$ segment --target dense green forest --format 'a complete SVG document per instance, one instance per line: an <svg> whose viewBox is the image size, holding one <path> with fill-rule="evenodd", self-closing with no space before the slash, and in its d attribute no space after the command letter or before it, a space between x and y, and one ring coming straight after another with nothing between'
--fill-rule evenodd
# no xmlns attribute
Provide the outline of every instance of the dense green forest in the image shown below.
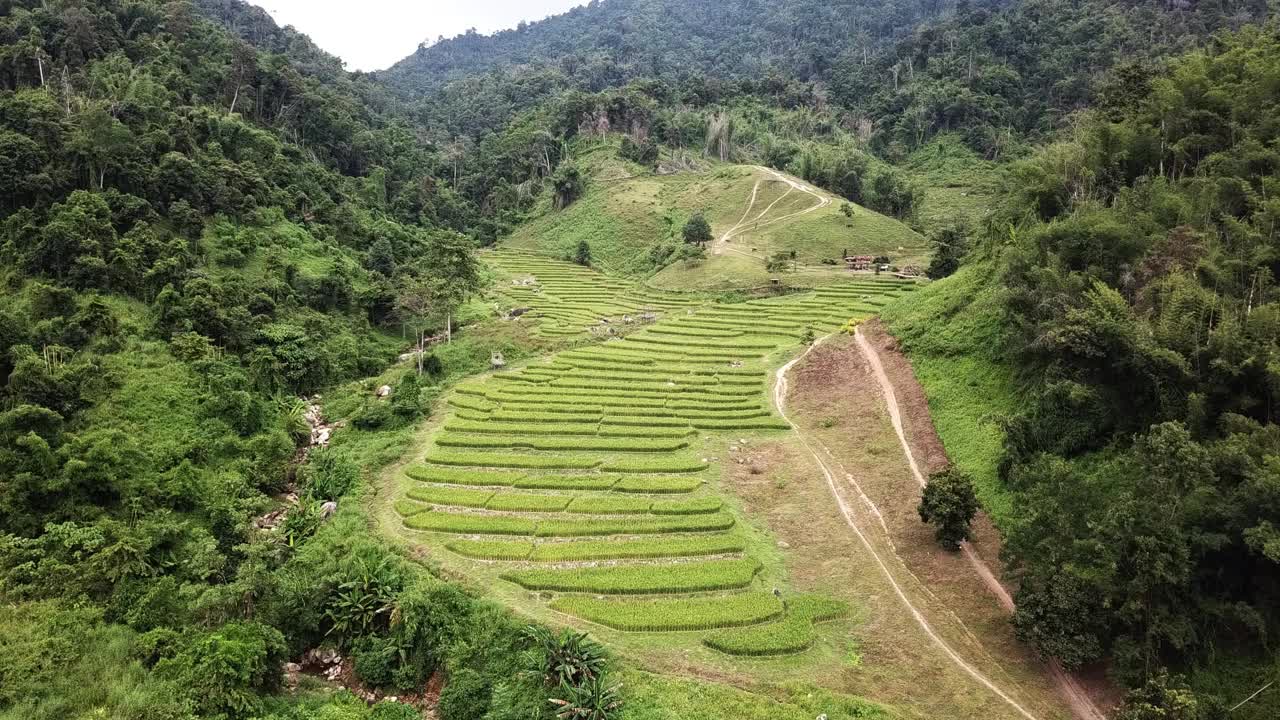
<svg viewBox="0 0 1280 720"><path fill-rule="evenodd" d="M485 281L473 255L530 216L572 203L588 181L572 157L577 141L623 134L620 153L641 172L672 172L714 161L755 162L792 173L881 213L917 222L924 199L920 149L947 147L995 162L996 207L984 223L946 228L933 274L948 275L894 330L912 356L967 357L1005 370L1026 403L1000 418L1004 440L994 481L1011 509L997 518L1019 583L1015 624L1021 638L1070 667L1103 662L1134 694L1129 718L1219 718L1233 671L1263 683L1280 617L1280 409L1280 248L1276 247L1280 41L1264 1L1087 0L831 2L605 0L488 38L470 34L424 47L384 73L353 74L302 35L239 0L0 0L0 673L0 718L417 718L410 705L343 694L280 694L283 663L326 641L353 658L353 677L388 694L410 694L438 671L449 678L437 711L444 720L553 717L549 696L589 709L616 702L609 661L591 640L540 631L429 573L380 542L358 505L373 472L396 459L443 386L484 366L495 342L513 359L530 349L508 337L481 347L461 338L413 369L392 365L412 341L448 328ZM330 448L309 450L308 396L348 423ZM369 401L382 382L396 386L393 403ZM276 530L260 527L280 507Z"/></svg>
<svg viewBox="0 0 1280 720"><path fill-rule="evenodd" d="M546 95L568 89L591 93L628 85L662 89L664 107L691 110L732 106L749 97L780 109L803 109L814 115L814 135L839 127L857 131L876 148L909 151L937 132L961 131L972 146L994 156L1029 135L1039 137L1058 128L1064 116L1106 93L1105 70L1118 63L1136 67L1195 45L1215 30L1232 29L1267 16L1266 0L1199 2L1080 0L921 0L817 2L613 0L591 3L563 15L486 37L471 33L427 46L378 76L406 97L427 99L418 110L424 123L442 137L478 137L501 128L522 111L542 103ZM683 136L680 141L698 146L703 138Z"/></svg>

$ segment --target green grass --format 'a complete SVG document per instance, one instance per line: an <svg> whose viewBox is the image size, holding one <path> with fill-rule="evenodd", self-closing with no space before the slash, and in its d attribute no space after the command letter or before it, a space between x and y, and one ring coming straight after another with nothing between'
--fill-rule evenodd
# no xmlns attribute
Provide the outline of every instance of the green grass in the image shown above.
<svg viewBox="0 0 1280 720"><path fill-rule="evenodd" d="M638 456L614 459L600 466L602 470L609 472L640 473L671 473L698 472L709 467L708 463L692 458L668 457L657 456L653 457Z"/></svg>
<svg viewBox="0 0 1280 720"><path fill-rule="evenodd" d="M748 586L762 566L754 557L660 565L616 566L584 568L514 570L503 574L501 578L517 584L529 590L627 595L625 594L668 594L733 589Z"/></svg>
<svg viewBox="0 0 1280 720"><path fill-rule="evenodd" d="M702 481L696 477L624 477L611 487L615 492L649 493L684 493L691 492L701 485Z"/></svg>
<svg viewBox="0 0 1280 720"><path fill-rule="evenodd" d="M647 514L654 502L643 497L589 496L581 496L576 498L569 504L567 511L571 513L600 515L621 514Z"/></svg>
<svg viewBox="0 0 1280 720"><path fill-rule="evenodd" d="M406 500L396 500L393 507L396 513L402 517L410 517L417 514L429 511L431 507Z"/></svg>
<svg viewBox="0 0 1280 720"><path fill-rule="evenodd" d="M595 518L564 520L545 520L538 524L537 535L541 537L573 537L597 535L631 535L718 531L730 529L735 523L732 515L725 513L700 515L661 517Z"/></svg>
<svg viewBox="0 0 1280 720"><path fill-rule="evenodd" d="M405 525L411 529L463 534L530 535L534 534L536 527L535 521L520 517L439 512L430 511L412 515L405 519Z"/></svg>
<svg viewBox="0 0 1280 720"><path fill-rule="evenodd" d="M450 550L470 558L492 560L522 560L551 563L605 560L667 558L738 553L745 549L745 541L730 535L717 534L702 536L659 537L628 540L580 540L533 543L522 541L484 541L459 539L445 545Z"/></svg>
<svg viewBox="0 0 1280 720"><path fill-rule="evenodd" d="M558 598L549 604L552 609L580 617L618 630L631 631L658 632L703 630L751 625L767 621L782 614L782 603L770 594L762 592L747 592L723 597L702 597L650 600L609 600L575 596Z"/></svg>
<svg viewBox="0 0 1280 720"><path fill-rule="evenodd" d="M792 427L782 419L761 418L720 419L696 418L689 421L694 428L706 430L788 430Z"/></svg>
<svg viewBox="0 0 1280 720"><path fill-rule="evenodd" d="M461 534L518 535L546 537L581 537L597 535L636 535L715 531L727 530L734 525L733 516L723 513L684 516L563 519L537 519L518 516L436 511L400 500L411 513L404 518L404 525L412 529Z"/></svg>
<svg viewBox="0 0 1280 720"><path fill-rule="evenodd" d="M816 638L815 623L836 618L848 612L847 606L842 602L815 595L800 595L788 599L786 612L781 620L763 625L720 631L705 638L704 642L708 647L733 655L759 656L789 654L802 651L810 647Z"/></svg>
<svg viewBox="0 0 1280 720"><path fill-rule="evenodd" d="M599 428L598 435L602 437L672 438L683 438L693 433L693 429L686 423L670 423L654 422L650 421L641 425L629 425L625 424L613 426L605 425Z"/></svg>
<svg viewBox="0 0 1280 720"><path fill-rule="evenodd" d="M515 483L515 487L522 489L579 490L606 490L614 487L619 482L619 475L604 475L584 474L582 475L528 475Z"/></svg>
<svg viewBox="0 0 1280 720"><path fill-rule="evenodd" d="M534 543L525 541L489 541L460 539L445 544L446 549L468 558L486 560L509 561L526 560L534 550Z"/></svg>
<svg viewBox="0 0 1280 720"><path fill-rule="evenodd" d="M973 477L979 499L997 527L1006 527L1014 515L1011 494L998 477L997 468L1003 449L1003 434L997 418L1018 410L1018 387L1013 368L1000 357L1001 349L1008 346L1001 314L1004 290L987 265L980 264L967 265L951 277L930 284L909 297L887 306L882 317L908 357L928 399L931 417L951 461Z"/></svg>
<svg viewBox="0 0 1280 720"><path fill-rule="evenodd" d="M753 692L699 678L693 679L628 670L620 676L627 693L627 701L622 707L617 720L785 720L813 720L824 713L833 720L883 720L904 717L897 712L890 712L871 702L854 696L838 695L809 683L784 683L767 693Z"/></svg>
<svg viewBox="0 0 1280 720"><path fill-rule="evenodd" d="M723 501L718 497L709 495L700 497L662 500L653 501L649 511L654 514L671 515L689 515L716 512L722 509Z"/></svg>
<svg viewBox="0 0 1280 720"><path fill-rule="evenodd" d="M745 543L739 538L728 535L718 534L701 536L644 538L633 540L581 541L542 543L536 546L529 557L530 561L551 562L564 562L619 559L637 559L725 554L741 552L745 549Z"/></svg>
<svg viewBox="0 0 1280 720"><path fill-rule="evenodd" d="M476 411L488 411L494 409L497 405L482 397L478 397L461 394L456 394L448 399L448 403L457 408L466 409Z"/></svg>
<svg viewBox="0 0 1280 720"><path fill-rule="evenodd" d="M444 465L480 467L546 469L592 469L601 463L599 459L574 456L538 455L528 455L513 453L462 452L450 450L432 449L425 458L426 462Z"/></svg>
<svg viewBox="0 0 1280 720"><path fill-rule="evenodd" d="M436 438L437 445L444 447L477 448L519 448L535 450L562 451L648 452L657 453L675 451L689 446L687 441L676 439L653 438L531 437L488 435L442 435ZM526 465L514 467L537 467Z"/></svg>
<svg viewBox="0 0 1280 720"><path fill-rule="evenodd" d="M491 419L479 420L481 421L461 420L451 420L443 426L448 432L491 434L577 435L595 436L599 425L592 423L553 423L549 422L531 423L502 422Z"/></svg>
<svg viewBox="0 0 1280 720"><path fill-rule="evenodd" d="M570 495L553 495L529 493L498 493L490 498L486 507L491 510L500 511L547 512L561 512L575 499Z"/></svg>
<svg viewBox="0 0 1280 720"><path fill-rule="evenodd" d="M598 413L580 413L576 414L498 409L487 416L497 421L525 423L598 423L601 419L602 415Z"/></svg>
<svg viewBox="0 0 1280 720"><path fill-rule="evenodd" d="M453 488L442 486L427 486L411 488L406 495L411 499L436 505L458 506L479 508L483 508L494 495L493 491Z"/></svg>
<svg viewBox="0 0 1280 720"><path fill-rule="evenodd" d="M679 417L691 420L738 420L768 416L771 412L761 407L736 410L682 410L678 412Z"/></svg>
<svg viewBox="0 0 1280 720"><path fill-rule="evenodd" d="M613 425L625 427L651 427L655 426L675 428L685 428L687 433L690 425L685 421L671 417L660 417L653 415L627 415L622 414L606 416L601 424L605 426ZM664 410L664 414L669 415L674 414Z"/></svg>
<svg viewBox="0 0 1280 720"><path fill-rule="evenodd" d="M493 486L513 486L526 476L520 473L444 467L428 466L410 466L405 469L405 474L412 479L424 482L466 485Z"/></svg>

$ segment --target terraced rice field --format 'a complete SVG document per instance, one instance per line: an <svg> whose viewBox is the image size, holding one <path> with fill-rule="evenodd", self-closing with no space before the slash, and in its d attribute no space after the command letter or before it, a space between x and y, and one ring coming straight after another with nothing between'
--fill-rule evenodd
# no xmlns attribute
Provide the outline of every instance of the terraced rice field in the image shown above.
<svg viewBox="0 0 1280 720"><path fill-rule="evenodd" d="M577 336L591 328L598 334L607 335L611 325L623 325L627 316L638 322L643 315L673 312L698 305L701 301L681 294L652 290L623 280L613 279L587 268L528 253L504 251L487 254L486 260L499 271L508 276L500 290L517 304L532 309L531 316L542 319L537 332L548 337Z"/></svg>
<svg viewBox="0 0 1280 720"><path fill-rule="evenodd" d="M767 404L768 371L780 356L795 351L804 333L826 334L857 318L869 316L887 297L913 289L903 282L867 280L783 298L726 305L639 289L569 264L512 252L489 254L489 262L523 283L502 288L532 309L519 321L534 320L542 333L569 336L609 327L619 337L569 350L521 368L498 372L460 385L449 399L449 412L419 462L406 468L408 489L395 505L407 531L435 550L497 571L497 581L518 586L555 611L616 630L641 633L694 632L710 648L734 655L771 655L802 651L813 642L816 623L842 615L847 608L831 599L763 586L761 559L753 555L741 515L720 491L717 461L706 449L715 436L731 432L734 438L789 430Z"/></svg>

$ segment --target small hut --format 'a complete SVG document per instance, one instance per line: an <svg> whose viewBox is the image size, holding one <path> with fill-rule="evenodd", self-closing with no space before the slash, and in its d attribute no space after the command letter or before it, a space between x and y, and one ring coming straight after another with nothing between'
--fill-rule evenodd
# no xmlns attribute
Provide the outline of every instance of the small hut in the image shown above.
<svg viewBox="0 0 1280 720"><path fill-rule="evenodd" d="M492 369L497 370L505 367L506 363L503 354L499 351L493 351L491 355L491 365Z"/></svg>
<svg viewBox="0 0 1280 720"><path fill-rule="evenodd" d="M874 256L857 255L855 256L845 256L844 260L848 269L857 271L860 270L864 271L873 269L874 263Z"/></svg>

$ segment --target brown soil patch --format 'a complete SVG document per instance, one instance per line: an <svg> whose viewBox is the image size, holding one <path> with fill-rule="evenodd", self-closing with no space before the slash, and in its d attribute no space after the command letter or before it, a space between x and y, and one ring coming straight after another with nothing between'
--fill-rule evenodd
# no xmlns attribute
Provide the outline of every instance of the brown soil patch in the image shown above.
<svg viewBox="0 0 1280 720"><path fill-rule="evenodd" d="M932 420L926 393L916 377L909 360L900 350L897 339L890 334L877 317L861 325L859 329L875 349L886 374L893 385L908 443L922 471L927 475L947 467L950 461ZM971 549L988 565L999 580L1012 593L1015 589L1004 575L1003 566L1000 562L1001 536L985 512L979 512L972 525L973 538L970 542Z"/></svg>
<svg viewBox="0 0 1280 720"><path fill-rule="evenodd" d="M860 695L888 705L911 718L1020 718L1004 703L975 685L920 634L913 618L905 611L864 548L853 535L836 509L822 476L804 448L787 440L755 444L730 455L725 484L742 500L747 514L767 526L780 547L787 572L787 585L796 590L820 592L850 602L853 620L822 626L820 646L807 652L833 655L830 671L809 680L836 690ZM928 678L928 688L921 687L921 678Z"/></svg>
<svg viewBox="0 0 1280 720"><path fill-rule="evenodd" d="M920 521L916 511L921 489L906 461L873 372L851 337L838 336L818 346L792 370L788 406L792 420L830 456L835 471L846 476L852 499L863 495L869 521L862 529L879 537L889 555L905 566L904 575L914 591L913 602L924 609L931 624L969 662L1040 718L1070 717L1042 663L1014 637L1006 614L963 555L944 551L935 543L931 528ZM924 472L946 466L946 455L929 419L927 402L906 361L898 354L891 370L893 382L903 381L904 390L896 390L906 432ZM967 677L963 678L971 695L990 694ZM1013 711L1002 703L995 715L985 713L980 717L1007 716ZM998 548L998 538L983 538L985 552ZM951 711L938 717L979 717ZM877 341L886 342L882 330Z"/></svg>

